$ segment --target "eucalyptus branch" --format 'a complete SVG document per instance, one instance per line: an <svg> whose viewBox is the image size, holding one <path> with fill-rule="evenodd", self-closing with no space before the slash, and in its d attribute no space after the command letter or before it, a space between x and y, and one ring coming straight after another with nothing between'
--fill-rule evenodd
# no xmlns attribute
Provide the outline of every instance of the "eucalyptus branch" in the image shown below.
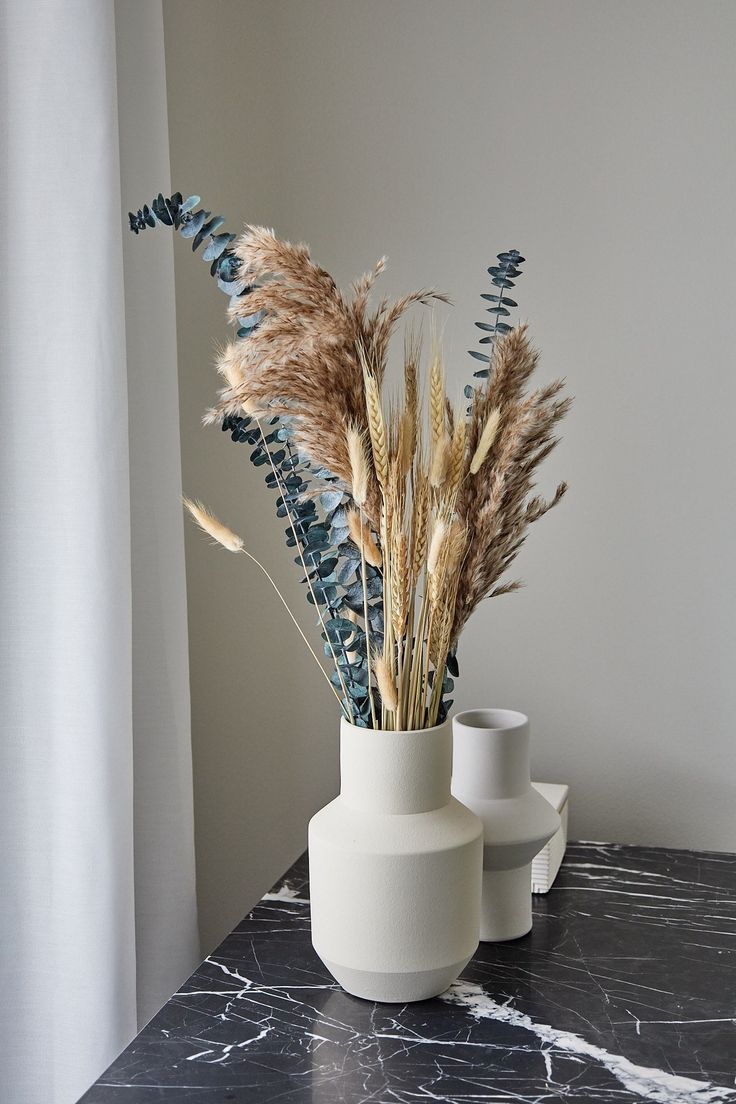
<svg viewBox="0 0 736 1104"><path fill-rule="evenodd" d="M256 416L256 420L264 449L268 456L271 468L285 507L300 560L322 629L331 653L335 669L338 675L346 703L351 702L350 717L347 719L352 719L352 702L343 678L334 648L330 640L311 580L304 558L300 541L296 531L292 513L288 503L286 489L279 476L264 435L260 420ZM345 712L347 717L347 706Z"/></svg>

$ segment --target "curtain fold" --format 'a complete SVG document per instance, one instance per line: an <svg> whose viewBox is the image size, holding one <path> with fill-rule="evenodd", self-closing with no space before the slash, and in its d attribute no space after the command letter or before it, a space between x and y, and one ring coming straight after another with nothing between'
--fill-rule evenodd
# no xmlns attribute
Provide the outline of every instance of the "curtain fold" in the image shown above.
<svg viewBox="0 0 736 1104"><path fill-rule="evenodd" d="M0 809L0 1001L2 1098L32 1104L72 1104L136 1031L139 1017L148 1018L197 962L184 590L171 254L161 240L157 257L123 262L118 97L122 140L142 150L125 168L126 186L150 185L142 169L146 149L158 148L156 191L168 183L165 96L157 95L138 116L143 88L160 91L164 81L160 3L139 0L119 6L118 35L130 47L139 32L146 49L116 70L116 27L113 0L0 0L0 190L4 210L0 278L0 512L0 765L3 782Z"/></svg>
<svg viewBox="0 0 736 1104"><path fill-rule="evenodd" d="M188 651L175 310L173 234L161 229L135 237L125 230L123 238L130 456L132 587L132 648L135 826L135 866L137 957L137 999L139 1024L144 1024L200 961L195 898ZM118 0L116 7L118 103L123 211L141 206L169 184L170 172L162 6L160 0Z"/></svg>

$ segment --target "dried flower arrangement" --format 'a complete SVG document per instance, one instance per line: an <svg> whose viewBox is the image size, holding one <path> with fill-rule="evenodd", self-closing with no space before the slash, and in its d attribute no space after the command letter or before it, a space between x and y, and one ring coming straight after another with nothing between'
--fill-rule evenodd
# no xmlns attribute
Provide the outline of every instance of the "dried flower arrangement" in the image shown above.
<svg viewBox="0 0 736 1104"><path fill-rule="evenodd" d="M515 250L501 253L489 272L494 290L483 294L492 321L477 323L485 350L471 350L477 383L464 388L468 406L457 411L447 399L442 351L436 338L431 341L427 417L420 401L420 341L410 333L405 340L403 395L386 400L384 378L390 340L408 307L447 298L429 288L370 308L370 293L385 264L382 259L344 295L329 274L314 263L306 247L279 240L270 229L248 226L241 237L218 232L224 221L177 193L129 215L134 233L160 223L174 227L202 251L221 289L230 295L229 317L237 326L236 338L221 354L216 365L224 382L217 405L204 417L252 448L251 462L266 467L266 482L277 494L276 515L287 521L286 538L304 575L309 602L316 607L325 654L334 670L328 675L265 567L247 551L243 541L198 503L185 502L200 527L227 550L245 553L267 575L349 720L358 726L397 730L420 729L442 722L451 705L458 636L481 600L514 591L521 583L500 581L522 546L529 526L560 501L567 487L562 482L550 502L532 494L536 469L556 445L555 427L570 407L561 379L529 392L526 386L539 360L525 327L504 321L518 304L509 296L525 259Z"/></svg>

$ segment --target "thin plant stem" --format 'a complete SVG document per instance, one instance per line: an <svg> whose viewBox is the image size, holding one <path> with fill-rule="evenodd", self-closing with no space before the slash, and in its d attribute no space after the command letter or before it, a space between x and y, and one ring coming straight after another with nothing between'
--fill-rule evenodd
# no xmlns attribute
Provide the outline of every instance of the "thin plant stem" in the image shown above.
<svg viewBox="0 0 736 1104"><path fill-rule="evenodd" d="M382 534L382 546L384 550L383 591L384 623L384 636L383 655L392 676L394 672L393 653L393 637L391 595L391 577L392 569L390 551L390 543L388 517L385 497L383 499L381 528ZM387 730L391 729L389 711L382 699L382 728Z"/></svg>
<svg viewBox="0 0 736 1104"><path fill-rule="evenodd" d="M441 690L444 679L444 664L435 668L433 684L428 709L428 727L435 725L441 698Z"/></svg>
<svg viewBox="0 0 736 1104"><path fill-rule="evenodd" d="M419 709L421 690L420 674L423 662L424 628L426 617L426 602L423 597L416 629L412 658L410 678L410 691L412 728L417 728L421 726L421 719Z"/></svg>
<svg viewBox="0 0 736 1104"><path fill-rule="evenodd" d="M415 610L415 587L412 583L407 616L406 645L402 664L400 694L400 700L402 707L402 716L409 727L412 717L410 699L411 670L413 661L415 642L414 632Z"/></svg>
<svg viewBox="0 0 736 1104"><path fill-rule="evenodd" d="M425 706L426 696L426 692L425 688L429 689L430 653L430 647L434 622L435 611L433 606L430 612L426 640L426 646L425 663L422 684L422 704L426 712L428 719L429 709L429 702Z"/></svg>
<svg viewBox="0 0 736 1104"><path fill-rule="evenodd" d="M403 642L400 638L397 642L397 701L396 722L397 730L402 731L404 727L403 724L403 705L402 698L403 676L404 650Z"/></svg>
<svg viewBox="0 0 736 1104"><path fill-rule="evenodd" d="M368 682L368 694L374 731L377 728L375 706L373 699L372 687L370 637L369 627L366 567L364 544L365 537L363 508L361 504L360 511L361 550L361 570L364 606L364 626L366 645L366 651Z"/></svg>
<svg viewBox="0 0 736 1104"><path fill-rule="evenodd" d="M350 720L346 709L335 688L306 636L273 578L263 564L246 549L242 547L241 553L247 556L262 572L273 588L282 603L316 663L347 719Z"/></svg>

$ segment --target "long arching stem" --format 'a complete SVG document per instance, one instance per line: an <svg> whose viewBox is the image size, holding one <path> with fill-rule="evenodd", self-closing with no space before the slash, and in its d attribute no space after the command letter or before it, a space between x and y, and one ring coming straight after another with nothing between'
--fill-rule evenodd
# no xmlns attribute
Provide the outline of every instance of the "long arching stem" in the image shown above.
<svg viewBox="0 0 736 1104"><path fill-rule="evenodd" d="M243 548L239 550L248 557L263 573L273 588L293 622L298 631L341 708L347 720L351 720L344 705L331 681L298 622L273 578L263 564L257 560L247 549Z"/></svg>

